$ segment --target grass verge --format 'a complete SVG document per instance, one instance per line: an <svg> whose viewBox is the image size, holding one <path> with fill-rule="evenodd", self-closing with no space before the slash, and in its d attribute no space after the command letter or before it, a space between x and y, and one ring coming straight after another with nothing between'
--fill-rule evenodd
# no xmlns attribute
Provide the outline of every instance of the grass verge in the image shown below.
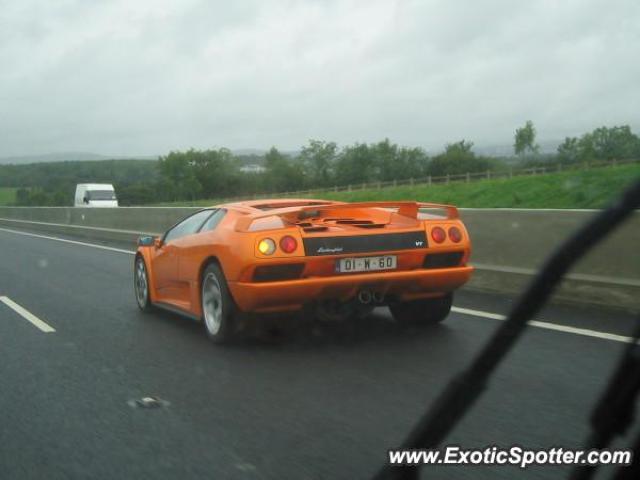
<svg viewBox="0 0 640 480"><path fill-rule="evenodd" d="M4 206L9 205L15 203L16 194L17 188L7 187L0 187L0 206Z"/></svg>
<svg viewBox="0 0 640 480"><path fill-rule="evenodd" d="M461 207L476 208L602 208L612 198L633 181L640 178L640 163L626 165L569 171L543 175L515 177L511 179L482 180L468 183L462 182L453 182L449 184L442 184L389 187L380 189L354 190L350 192L319 192L308 197L345 201L406 200L451 204ZM209 206L225 201L213 199L193 202L178 202L161 204L167 206ZM278 194L272 196L278 198Z"/></svg>

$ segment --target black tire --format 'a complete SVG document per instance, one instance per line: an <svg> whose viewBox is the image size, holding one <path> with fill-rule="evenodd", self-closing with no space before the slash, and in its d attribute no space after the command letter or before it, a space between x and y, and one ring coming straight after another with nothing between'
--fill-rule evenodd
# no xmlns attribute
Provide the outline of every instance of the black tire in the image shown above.
<svg viewBox="0 0 640 480"><path fill-rule="evenodd" d="M137 255L134 262L134 292L137 304L141 311L148 313L153 310L153 306L150 300L149 287L149 280L147 268L143 256Z"/></svg>
<svg viewBox="0 0 640 480"><path fill-rule="evenodd" d="M394 318L398 322L402 324L423 325L432 325L441 322L447 317L451 310L453 295L451 292L441 297L418 300L391 304L389 307Z"/></svg>
<svg viewBox="0 0 640 480"><path fill-rule="evenodd" d="M237 319L239 315L238 309L230 293L225 277L219 265L212 263L206 267L202 275L201 288L201 303L203 314L202 320L208 337L215 343L219 344L228 343L234 336L237 326Z"/></svg>

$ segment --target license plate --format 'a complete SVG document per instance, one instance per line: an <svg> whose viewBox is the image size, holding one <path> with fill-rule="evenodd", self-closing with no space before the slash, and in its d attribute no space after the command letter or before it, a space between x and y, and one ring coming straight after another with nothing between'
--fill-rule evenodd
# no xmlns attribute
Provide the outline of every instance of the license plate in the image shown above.
<svg viewBox="0 0 640 480"><path fill-rule="evenodd" d="M339 259L336 264L336 270L340 273L363 272L384 270L397 269L397 256L393 255L386 255L384 256L348 258Z"/></svg>

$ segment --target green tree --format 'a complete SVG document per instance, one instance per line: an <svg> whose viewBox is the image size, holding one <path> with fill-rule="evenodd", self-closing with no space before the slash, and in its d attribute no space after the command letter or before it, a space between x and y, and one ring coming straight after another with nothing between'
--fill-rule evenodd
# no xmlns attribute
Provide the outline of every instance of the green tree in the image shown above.
<svg viewBox="0 0 640 480"><path fill-rule="evenodd" d="M29 205L29 190L24 187L20 188L16 191L16 195L15 202L16 200L16 205L21 206L25 206Z"/></svg>
<svg viewBox="0 0 640 480"><path fill-rule="evenodd" d="M523 127L516 129L515 136L514 150L516 155L537 154L539 151L539 145L535 144L536 135L536 131L532 121L527 120Z"/></svg>
<svg viewBox="0 0 640 480"><path fill-rule="evenodd" d="M309 182L316 186L329 186L333 180L333 171L337 150L337 146L335 142L330 142L315 140L309 140L309 144L302 148L300 155L300 159L303 163Z"/></svg>
<svg viewBox="0 0 640 480"><path fill-rule="evenodd" d="M73 190L61 188L56 190L50 194L49 199L49 203L54 206L73 206L74 202L73 196L75 192Z"/></svg>
<svg viewBox="0 0 640 480"><path fill-rule="evenodd" d="M566 137L562 144L559 145L557 149L558 160L562 163L574 163L578 161L580 157L580 151L579 142L578 138L574 137Z"/></svg>
<svg viewBox="0 0 640 480"><path fill-rule="evenodd" d="M640 139L637 135L633 133L628 125L623 126L605 127L605 126L597 128L591 132L583 134L580 138L566 138L557 150L558 158L561 162L574 162L583 161L623 159L640 158Z"/></svg>
<svg viewBox="0 0 640 480"><path fill-rule="evenodd" d="M278 151L276 147L272 147L265 156L265 165L266 169L265 176L265 185L267 190L274 192L294 191L304 189L305 182L303 170L299 162L292 163L289 157Z"/></svg>
<svg viewBox="0 0 640 480"><path fill-rule="evenodd" d="M396 144L391 143L388 138L385 140L369 146L369 151L374 168L373 173L376 179L382 181L389 181L398 179L417 178L425 175L428 161L428 157L422 149L418 148L414 148L400 147Z"/></svg>
<svg viewBox="0 0 640 480"><path fill-rule="evenodd" d="M336 165L336 183L343 185L369 182L378 178L376 174L376 167L371 156L368 144L354 144L356 145L344 147L340 153Z"/></svg>
<svg viewBox="0 0 640 480"><path fill-rule="evenodd" d="M477 157L472 150L473 146L473 142L468 142L463 140L449 144L445 148L445 152L435 156L430 163L428 169L429 173L434 176L442 176L448 174L459 174L470 173L489 170L490 166L489 161L483 157Z"/></svg>
<svg viewBox="0 0 640 480"><path fill-rule="evenodd" d="M398 161L398 148L397 144L392 144L388 139L369 146L369 153L373 167L372 176L376 179L382 181L388 181L400 178L402 169Z"/></svg>
<svg viewBox="0 0 640 480"><path fill-rule="evenodd" d="M237 193L239 181L239 170L238 165L229 149L222 148L217 150L211 150L198 151L191 149L186 153L188 164L192 166L195 177L202 187L201 195L205 198L212 198L232 195Z"/></svg>
<svg viewBox="0 0 640 480"><path fill-rule="evenodd" d="M167 156L159 158L158 168L164 181L163 184L170 194L172 200L177 200L186 199L195 200L199 196L202 186L196 177L195 173L193 156L183 152L176 152L172 151Z"/></svg>
<svg viewBox="0 0 640 480"><path fill-rule="evenodd" d="M39 188L30 190L29 200L28 204L31 206L51 206L51 199L49 195L43 190Z"/></svg>
<svg viewBox="0 0 640 480"><path fill-rule="evenodd" d="M120 205L123 206L148 204L158 200L158 196L156 193L156 185L139 183L141 184L138 184L123 186L116 185L115 187Z"/></svg>
<svg viewBox="0 0 640 480"><path fill-rule="evenodd" d="M580 142L582 147L583 160L595 159L600 160L627 159L640 155L640 140L637 135L633 134L629 126L625 126L603 127L596 128L593 132L583 135Z"/></svg>
<svg viewBox="0 0 640 480"><path fill-rule="evenodd" d="M413 148L403 147L398 150L396 161L396 169L397 171L396 178L400 179L415 178L419 178L425 176L428 172L428 165L429 159L423 149L416 147Z"/></svg>

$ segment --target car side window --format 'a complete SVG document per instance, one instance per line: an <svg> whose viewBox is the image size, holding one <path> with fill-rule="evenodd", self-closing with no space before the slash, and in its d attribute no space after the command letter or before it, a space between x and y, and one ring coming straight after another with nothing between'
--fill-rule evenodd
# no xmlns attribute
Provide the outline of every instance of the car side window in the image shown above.
<svg viewBox="0 0 640 480"><path fill-rule="evenodd" d="M198 212L187 218L175 226L164 235L164 244L191 234L197 233L203 224L212 214L213 210L209 209Z"/></svg>
<svg viewBox="0 0 640 480"><path fill-rule="evenodd" d="M222 209L218 209L209 219L208 218L202 227L200 231L202 232L214 230L226 214L226 210Z"/></svg>

